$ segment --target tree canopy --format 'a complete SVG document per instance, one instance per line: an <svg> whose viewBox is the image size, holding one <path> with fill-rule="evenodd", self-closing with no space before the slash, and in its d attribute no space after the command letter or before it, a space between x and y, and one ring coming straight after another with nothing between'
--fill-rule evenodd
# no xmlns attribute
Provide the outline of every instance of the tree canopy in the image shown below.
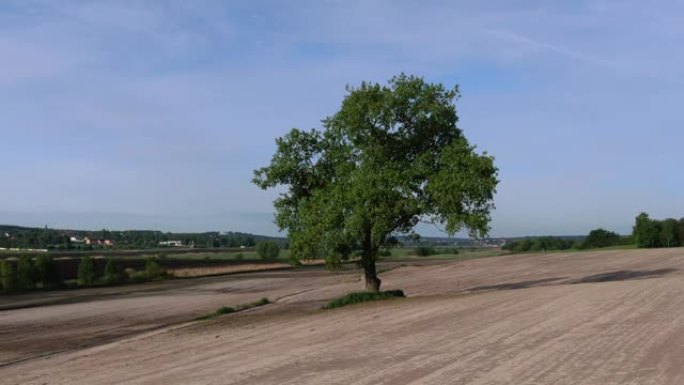
<svg viewBox="0 0 684 385"><path fill-rule="evenodd" d="M364 82L357 88L349 87L339 112L322 120L323 130L293 130L276 140L277 149L269 165L255 171L254 183L264 189L281 185L287 188L274 203L276 211L276 224L290 235L291 259L325 259L331 265L336 265L350 257L352 251L359 250L368 290L378 291L380 284L374 267L380 247L386 247L393 233L410 233L418 221L427 221L443 227L446 233L453 234L466 228L473 237L484 237L488 231L498 171L491 156L476 151L457 126L458 119L454 102L459 96L458 88L447 89L441 84L428 83L421 78L402 74L391 79L387 85Z"/></svg>
<svg viewBox="0 0 684 385"><path fill-rule="evenodd" d="M623 238L619 234L607 230L602 228L598 228L590 231L588 235L580 246L580 248L588 249L591 248L602 248L606 247L615 246L624 243Z"/></svg>
<svg viewBox="0 0 684 385"><path fill-rule="evenodd" d="M564 250L572 248L575 244L575 241L559 237L547 236L542 237L533 237L516 240L508 242L501 249L517 252L538 251Z"/></svg>
<svg viewBox="0 0 684 385"><path fill-rule="evenodd" d="M637 247L644 248L669 247L679 246L684 244L684 218L678 220L671 218L661 220L651 219L648 214L641 212L635 219L635 224L633 227L633 234Z"/></svg>

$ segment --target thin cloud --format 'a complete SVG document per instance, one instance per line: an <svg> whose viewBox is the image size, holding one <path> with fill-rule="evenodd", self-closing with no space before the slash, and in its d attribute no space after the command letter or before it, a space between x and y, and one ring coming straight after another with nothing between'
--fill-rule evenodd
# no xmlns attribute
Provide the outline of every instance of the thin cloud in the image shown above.
<svg viewBox="0 0 684 385"><path fill-rule="evenodd" d="M635 68L623 62L603 58L568 48L562 45L535 40L512 32L498 29L483 29L483 32L491 36L529 48L537 52L549 52L574 61L596 66L630 75L643 77L684 85L684 79L664 75L660 73L653 72L647 69Z"/></svg>
<svg viewBox="0 0 684 385"><path fill-rule="evenodd" d="M682 82L684 58L679 48L684 31L676 16L682 8L673 2L651 4L604 1L523 3L498 2L386 1L224 2L202 1L135 2L18 1L0 4L0 56L4 59L0 76L0 162L13 167L0 169L2 180L26 180L25 186L0 189L0 210L48 208L61 212L93 208L100 213L127 213L158 218L159 227L181 229L192 214L192 230L221 229L221 213L267 211L278 192L263 192L250 184L252 170L269 162L276 138L292 128L320 127L320 119L335 112L344 94L344 86L366 80L383 82L402 70L450 85L459 84L465 95L458 103L461 125L470 141L497 157L502 179L493 226L495 235L517 235L546 228L548 233L589 231L603 215L608 224L632 222L636 205L657 215L681 216L676 197L684 194L684 184L672 177L672 165L680 163ZM270 216L256 215L249 229L273 229ZM111 217L118 227L126 227L122 216ZM528 214L542 206L544 215ZM233 231L238 221L226 217ZM581 195L572 189L582 185Z"/></svg>

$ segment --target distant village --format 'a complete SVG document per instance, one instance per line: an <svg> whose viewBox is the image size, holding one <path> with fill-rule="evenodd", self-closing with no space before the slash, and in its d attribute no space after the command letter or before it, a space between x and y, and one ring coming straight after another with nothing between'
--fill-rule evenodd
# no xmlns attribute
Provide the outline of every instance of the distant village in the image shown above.
<svg viewBox="0 0 684 385"><path fill-rule="evenodd" d="M107 239L95 239L87 237L80 238L74 236L70 237L71 244L83 244L93 246L102 246L109 247L114 246L114 241ZM187 245L181 240L169 240L167 241L159 241L158 245L162 247L194 247L194 242Z"/></svg>
<svg viewBox="0 0 684 385"><path fill-rule="evenodd" d="M69 241L73 244L83 244L93 246L114 246L114 242L108 239L92 239L88 237L80 238L72 236Z"/></svg>
<svg viewBox="0 0 684 385"><path fill-rule="evenodd" d="M98 230L94 231L44 228L32 228L8 225L0 225L0 250L25 251L44 251L53 250L58 251L104 249L131 250L165 248L226 248L253 247L259 240L272 240L285 246L288 241L284 238L269 237L246 233L232 232L175 233L152 230Z"/></svg>

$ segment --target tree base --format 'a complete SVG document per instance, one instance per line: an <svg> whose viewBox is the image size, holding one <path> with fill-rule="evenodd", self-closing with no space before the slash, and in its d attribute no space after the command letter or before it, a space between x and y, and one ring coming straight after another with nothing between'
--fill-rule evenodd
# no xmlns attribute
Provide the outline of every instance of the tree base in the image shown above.
<svg viewBox="0 0 684 385"><path fill-rule="evenodd" d="M366 290L372 292L379 292L379 290L381 285L381 281L380 279L376 277L370 278L366 277Z"/></svg>

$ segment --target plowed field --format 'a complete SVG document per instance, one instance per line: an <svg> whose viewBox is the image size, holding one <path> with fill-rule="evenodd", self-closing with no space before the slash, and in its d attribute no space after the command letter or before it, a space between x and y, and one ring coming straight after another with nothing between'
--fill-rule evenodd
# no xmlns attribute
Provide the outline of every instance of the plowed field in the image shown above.
<svg viewBox="0 0 684 385"><path fill-rule="evenodd" d="M319 310L325 300L362 287L359 273L351 270L335 274L316 269L265 272L164 282L138 286L0 297L0 371L0 384L494 384L684 384L684 248L655 250L630 250L501 256L460 262L444 261L403 266L397 263L381 265L384 289L402 288L409 298L369 303L331 310ZM268 296L274 304L201 322L190 321L217 308L250 302Z"/></svg>

